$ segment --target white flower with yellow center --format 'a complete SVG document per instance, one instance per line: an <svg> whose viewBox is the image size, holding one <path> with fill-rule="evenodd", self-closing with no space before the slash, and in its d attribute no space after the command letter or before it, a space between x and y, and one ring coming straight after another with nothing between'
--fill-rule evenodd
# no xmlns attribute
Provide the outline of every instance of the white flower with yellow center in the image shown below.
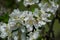
<svg viewBox="0 0 60 40"><path fill-rule="evenodd" d="M16 20L16 21L20 20L21 11L20 13L19 9L14 9L12 13L8 16L11 16L9 17Z"/></svg>

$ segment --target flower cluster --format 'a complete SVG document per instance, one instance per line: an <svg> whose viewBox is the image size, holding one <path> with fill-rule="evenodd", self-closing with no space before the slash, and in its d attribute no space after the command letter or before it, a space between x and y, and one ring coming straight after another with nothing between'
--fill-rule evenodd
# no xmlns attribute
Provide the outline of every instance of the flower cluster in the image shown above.
<svg viewBox="0 0 60 40"><path fill-rule="evenodd" d="M24 0L24 2L23 3L26 7L27 5L31 5L36 3L38 3L38 5L40 7L40 9L37 8L35 8L35 10L32 12L32 11L28 11L29 10L21 11L19 9L14 9L13 12L9 15L11 17L9 18L8 24L2 22L0 22L0 36L1 38L4 38L8 36L9 37L12 36L14 38L14 40L18 40L18 30L15 32L12 33L13 30L20 29L22 33L23 33L22 36L25 36L23 35L26 32L27 35L29 36L26 36L27 40L33 40L33 39L37 39L38 38L41 31L41 29L38 28L44 27L44 26L47 22L51 22L51 20L48 19L51 15L50 13L48 13L50 11L50 12L54 13L57 9L58 8L58 5L55 5L55 3L54 2L50 2L51 3L51 6L48 6L48 3L46 3L44 4L41 2L41 3L38 3L39 2L39 0ZM23 39L22 37L21 38ZM42 9L40 10L40 9ZM24 28L24 27L26 27ZM13 35L13 36L12 35Z"/></svg>
<svg viewBox="0 0 60 40"><path fill-rule="evenodd" d="M23 4L26 6L28 5L32 5L36 3L39 3L39 0L24 0Z"/></svg>
<svg viewBox="0 0 60 40"><path fill-rule="evenodd" d="M8 24L2 23L3 22L0 23L1 27L0 28L1 32L1 36L0 37L4 38L4 37L8 36L9 32L12 32L12 30L15 30L21 26L20 24L22 24L23 27L23 25L26 26L27 32L31 32L28 34L31 38L31 35L33 39L34 38L38 37L37 35L36 37L34 36L39 34L39 30L38 28L41 27L47 23L45 22L50 22L51 20L46 19L49 17L50 17L51 14L45 13L45 12L41 10L40 11L37 7L34 12L28 11L19 11L19 9L14 9L14 10L10 15L9 14L10 18L8 22ZM33 29L33 25L36 30L33 32L32 33ZM24 32L24 29L20 30L23 32ZM36 34L37 32L38 34ZM41 30L40 29L40 31L41 31Z"/></svg>
<svg viewBox="0 0 60 40"><path fill-rule="evenodd" d="M50 12L54 14L55 14L56 11L59 6L58 4L57 4L53 1L49 0L49 4L48 2L44 3L42 2L37 5L42 9L40 10L44 10L46 12Z"/></svg>

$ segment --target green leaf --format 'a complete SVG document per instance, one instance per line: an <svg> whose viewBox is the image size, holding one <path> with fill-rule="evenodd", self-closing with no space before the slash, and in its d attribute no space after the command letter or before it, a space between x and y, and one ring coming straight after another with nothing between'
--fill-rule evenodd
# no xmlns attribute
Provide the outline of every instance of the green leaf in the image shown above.
<svg viewBox="0 0 60 40"><path fill-rule="evenodd" d="M0 17L0 22L3 22L8 23L9 18L9 14L7 13L6 13L1 16Z"/></svg>

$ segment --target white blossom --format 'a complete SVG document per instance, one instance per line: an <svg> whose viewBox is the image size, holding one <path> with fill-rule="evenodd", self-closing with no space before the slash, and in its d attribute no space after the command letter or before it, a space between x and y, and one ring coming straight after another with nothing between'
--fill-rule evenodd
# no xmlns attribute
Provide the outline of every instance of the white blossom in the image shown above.
<svg viewBox="0 0 60 40"><path fill-rule="evenodd" d="M17 0L15 1L20 2L22 0Z"/></svg>
<svg viewBox="0 0 60 40"><path fill-rule="evenodd" d="M52 12L54 14L56 11L58 7L58 6L59 5L54 3L56 2L52 1L49 0L50 4L48 3L46 3L42 4L44 3L39 3L38 5L41 9L42 10L46 12Z"/></svg>
<svg viewBox="0 0 60 40"><path fill-rule="evenodd" d="M14 40L18 40L18 36L16 36L15 35Z"/></svg>
<svg viewBox="0 0 60 40"><path fill-rule="evenodd" d="M39 0L24 0L23 4L25 5L25 6L34 4L39 2Z"/></svg>
<svg viewBox="0 0 60 40"><path fill-rule="evenodd" d="M6 30L6 24L1 22L0 23L0 30L1 34L0 37L2 38L6 38L4 37L8 36Z"/></svg>

